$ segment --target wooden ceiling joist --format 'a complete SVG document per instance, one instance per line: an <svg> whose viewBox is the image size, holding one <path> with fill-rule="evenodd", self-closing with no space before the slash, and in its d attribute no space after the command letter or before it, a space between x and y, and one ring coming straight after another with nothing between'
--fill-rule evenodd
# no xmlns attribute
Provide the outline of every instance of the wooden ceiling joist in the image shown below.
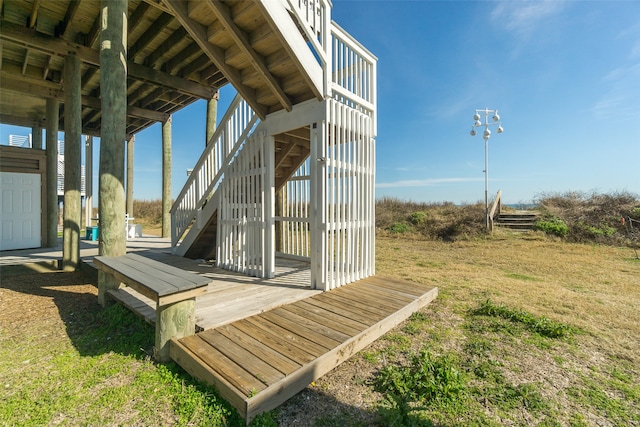
<svg viewBox="0 0 640 427"><path fill-rule="evenodd" d="M129 50L127 54L129 60L135 60L137 55L151 43L161 32L165 30L166 26L170 23L173 18L169 14L163 13L151 26L135 43Z"/></svg>
<svg viewBox="0 0 640 427"><path fill-rule="evenodd" d="M172 48L177 45L187 37L188 33L185 29L181 27L175 31L159 46L146 58L145 65L146 65L152 68L155 68L166 53Z"/></svg>
<svg viewBox="0 0 640 427"><path fill-rule="evenodd" d="M283 107L288 111L292 111L292 103L288 96L284 93L280 84L267 67L264 59L254 50L249 41L248 37L233 21L229 8L223 3L211 0L207 0L209 5L222 23L241 50L248 56L253 66L264 78L267 84Z"/></svg>
<svg viewBox="0 0 640 427"><path fill-rule="evenodd" d="M0 36L0 40L21 45L28 48L37 49L44 53L64 56L71 53L77 54L81 61L94 67L100 67L99 53L79 44L68 42L30 30L26 30L14 24L3 21ZM202 98L208 99L215 93L216 89L144 66L130 60L127 62L129 75L138 79L151 81L157 84L172 87L182 93Z"/></svg>
<svg viewBox="0 0 640 427"><path fill-rule="evenodd" d="M321 97L317 93L322 87L322 71L308 49L304 39L283 4L269 0L242 1L234 0L128 0L127 38L127 98L128 106L126 130L130 135L136 133L199 99L212 99L222 86L230 82L261 119L276 111L292 110L295 103ZM64 117L64 99L63 70L66 56L75 54L81 61L82 124L85 134L99 135L101 124L100 54L101 4L100 0L0 0L0 85L2 92L0 99L0 116L14 124L40 122L46 114L46 97L61 100L62 121Z"/></svg>
<svg viewBox="0 0 640 427"><path fill-rule="evenodd" d="M239 71L228 66L225 61L225 53L223 49L217 46L210 44L207 37L207 28L203 25L190 18L186 3L176 0L164 0L165 4L171 9L176 18L189 33L194 40L207 55L225 75L244 99L249 103L260 118L264 120L268 112L268 108L257 102L256 91L243 83Z"/></svg>
<svg viewBox="0 0 640 427"><path fill-rule="evenodd" d="M64 93L60 85L52 83L48 84L45 82L27 81L24 79L17 79L10 75L6 75L6 73L2 73L2 82L16 91L32 96L47 98L53 98L64 104ZM134 117L142 118L155 121L166 121L168 115L166 114L133 106L128 106L127 115ZM88 96L81 96L81 105L85 107L90 107L94 109L101 109L101 99Z"/></svg>

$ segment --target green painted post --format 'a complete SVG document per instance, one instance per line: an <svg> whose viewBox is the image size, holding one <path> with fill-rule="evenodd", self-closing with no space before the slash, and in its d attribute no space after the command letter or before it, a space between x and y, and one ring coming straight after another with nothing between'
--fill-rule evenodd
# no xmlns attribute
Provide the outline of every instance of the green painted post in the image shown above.
<svg viewBox="0 0 640 427"><path fill-rule="evenodd" d="M170 211L172 203L171 194L171 181L172 165L171 161L172 157L172 117L170 116L168 120L163 123L162 130L162 238L171 237L171 216Z"/></svg>
<svg viewBox="0 0 640 427"><path fill-rule="evenodd" d="M212 98L208 101L207 106L206 129L206 146L210 143L217 126L217 108L219 97L219 92L216 92Z"/></svg>
<svg viewBox="0 0 640 427"><path fill-rule="evenodd" d="M99 174L99 254L106 256L118 256L126 254L125 215L124 184L124 153L126 134L126 119L127 97L126 89L127 73L126 63L127 57L127 0L101 0L101 23L100 76L102 117L100 149ZM107 303L106 291L120 287L119 281L111 276L100 271L98 301L102 306Z"/></svg>
<svg viewBox="0 0 640 427"><path fill-rule="evenodd" d="M38 125L36 125L32 127L32 147L30 148L37 149L41 149L43 148L42 143L42 128Z"/></svg>
<svg viewBox="0 0 640 427"><path fill-rule="evenodd" d="M135 136L131 136L127 142L127 160L126 183L126 213L131 217L133 217L133 201L134 179L134 150Z"/></svg>
<svg viewBox="0 0 640 427"><path fill-rule="evenodd" d="M58 142L59 108L59 102L55 99L51 98L47 98L46 103L46 182L47 217L46 224L47 247L57 247L58 239L58 201L57 188Z"/></svg>
<svg viewBox="0 0 640 427"><path fill-rule="evenodd" d="M80 248L79 250L81 219L81 150L82 146L81 95L81 77L80 60L75 54L70 54L65 57L64 74L65 109L64 192L63 217L63 247L62 270L67 271L74 271L79 269L80 265Z"/></svg>

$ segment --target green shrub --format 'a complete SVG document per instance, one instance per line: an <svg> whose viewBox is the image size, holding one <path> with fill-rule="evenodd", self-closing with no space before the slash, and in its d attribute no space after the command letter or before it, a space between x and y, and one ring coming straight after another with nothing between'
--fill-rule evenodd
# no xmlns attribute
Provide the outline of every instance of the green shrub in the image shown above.
<svg viewBox="0 0 640 427"><path fill-rule="evenodd" d="M391 225L388 229L390 232L398 234L403 234L408 232L412 230L411 229L407 224L398 222Z"/></svg>
<svg viewBox="0 0 640 427"><path fill-rule="evenodd" d="M567 224L561 219L557 218L541 219L536 224L536 229L540 230L548 234L555 235L561 237L565 237L569 232L569 228Z"/></svg>
<svg viewBox="0 0 640 427"><path fill-rule="evenodd" d="M428 214L426 212L422 211L417 211L419 212L415 212L410 215L409 220L412 224L416 225L420 225L426 222L428 218Z"/></svg>
<svg viewBox="0 0 640 427"><path fill-rule="evenodd" d="M616 233L617 229L605 225L605 226L598 227L587 224L583 222L576 223L577 228L594 237L609 237Z"/></svg>

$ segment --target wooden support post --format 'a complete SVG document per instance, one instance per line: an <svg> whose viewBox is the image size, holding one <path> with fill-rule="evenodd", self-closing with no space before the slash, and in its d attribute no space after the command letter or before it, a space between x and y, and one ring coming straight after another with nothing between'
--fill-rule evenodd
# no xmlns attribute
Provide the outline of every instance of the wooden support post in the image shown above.
<svg viewBox="0 0 640 427"><path fill-rule="evenodd" d="M171 197L171 181L172 165L171 161L172 157L172 119L170 116L167 121L163 123L162 130L162 238L171 237L171 216L170 211L172 202Z"/></svg>
<svg viewBox="0 0 640 427"><path fill-rule="evenodd" d="M93 225L91 219L93 215L93 201L92 194L93 184L92 180L93 174L93 136L86 136L85 147L85 227L89 227Z"/></svg>
<svg viewBox="0 0 640 427"><path fill-rule="evenodd" d="M127 158L126 181L126 213L130 216L128 217L133 217L133 200L134 178L134 151L135 135L132 135L127 142Z"/></svg>
<svg viewBox="0 0 640 427"><path fill-rule="evenodd" d="M154 357L158 362L166 362L170 361L170 344L169 342L172 337L181 338L194 334L195 328L195 297L172 304L157 307L156 312L155 344Z"/></svg>
<svg viewBox="0 0 640 427"><path fill-rule="evenodd" d="M206 146L210 143L217 126L217 108L219 96L219 92L216 92L212 98L208 100L207 106L206 129Z"/></svg>
<svg viewBox="0 0 640 427"><path fill-rule="evenodd" d="M43 147L42 142L42 129L41 127L36 125L32 127L32 133L31 148L36 149L40 149L40 151Z"/></svg>
<svg viewBox="0 0 640 427"><path fill-rule="evenodd" d="M99 254L107 256L119 256L126 254L125 215L124 184L124 145L126 137L126 119L127 97L126 89L127 73L127 0L101 0L101 15L100 83L102 96L102 123L100 149L99 188ZM120 288L119 280L100 271L98 300L101 305L106 305L106 290Z"/></svg>
<svg viewBox="0 0 640 427"><path fill-rule="evenodd" d="M57 183L58 145L57 140L58 136L59 114L59 102L53 98L47 98L46 103L46 201L47 210L46 217L46 247L57 247L58 239L58 206Z"/></svg>
<svg viewBox="0 0 640 427"><path fill-rule="evenodd" d="M62 270L67 271L78 270L80 265L80 252L79 248L80 238L81 212L81 145L82 129L81 106L81 79L80 60L75 54L70 54L65 57L64 74L65 110L65 146L63 227L63 247Z"/></svg>

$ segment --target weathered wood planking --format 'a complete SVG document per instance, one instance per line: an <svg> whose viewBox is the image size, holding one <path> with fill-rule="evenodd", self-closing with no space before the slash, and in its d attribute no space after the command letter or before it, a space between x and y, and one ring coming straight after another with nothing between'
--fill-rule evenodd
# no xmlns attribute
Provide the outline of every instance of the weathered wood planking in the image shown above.
<svg viewBox="0 0 640 427"><path fill-rule="evenodd" d="M438 288L392 279L372 277L259 314L182 339L171 341L171 357L193 376L214 385L248 422L258 414L277 407L309 384L335 367L409 317L412 313L431 302L437 296Z"/></svg>
<svg viewBox="0 0 640 427"><path fill-rule="evenodd" d="M108 293L111 297L144 319L145 321L154 326L156 325L156 305L155 301L136 292L132 292L132 289L128 287L124 287L116 290L109 290Z"/></svg>
<svg viewBox="0 0 640 427"><path fill-rule="evenodd" d="M155 343L154 354L157 361L165 362L170 360L169 352L170 348L169 341L172 337L181 338L192 335L196 332L195 309L195 297L205 293L210 279L131 253L125 255L113 257L103 256L94 257L93 262L96 267L104 272L110 284L115 277L116 283L120 282L134 289L155 303L153 318L155 318ZM118 292L118 289L108 289L106 277L100 276L98 284L99 296L111 291L110 295L122 300L130 308L140 313L145 312L145 320L151 318L148 305L127 292Z"/></svg>
<svg viewBox="0 0 640 427"><path fill-rule="evenodd" d="M206 286L211 281L207 278L190 273L178 268L161 263L136 254L131 253L126 255L115 257L108 257L98 256L93 259L94 264L99 268L107 272L145 296L156 301L158 306L162 306L206 293Z"/></svg>

